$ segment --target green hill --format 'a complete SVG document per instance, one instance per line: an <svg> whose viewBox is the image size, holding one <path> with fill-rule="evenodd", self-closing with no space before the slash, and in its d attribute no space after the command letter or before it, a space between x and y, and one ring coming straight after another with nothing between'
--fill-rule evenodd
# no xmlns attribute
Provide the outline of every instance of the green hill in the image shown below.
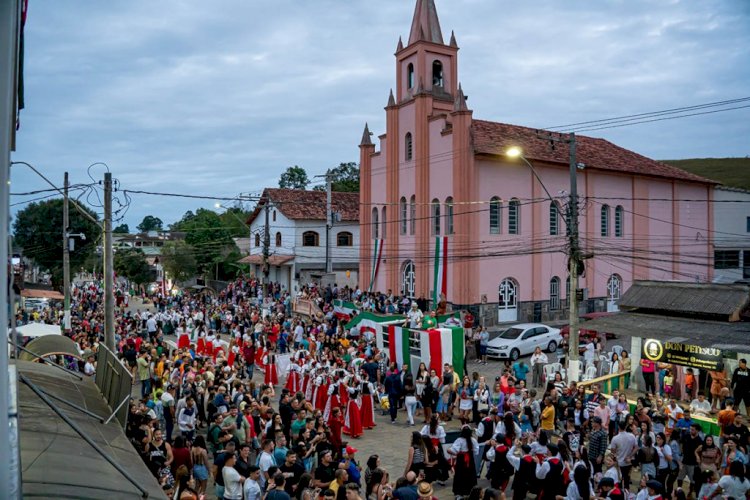
<svg viewBox="0 0 750 500"><path fill-rule="evenodd" d="M750 190L750 157L743 158L710 158L694 159L672 160L660 160L663 162L690 172L722 183L727 186L740 188Z"/></svg>

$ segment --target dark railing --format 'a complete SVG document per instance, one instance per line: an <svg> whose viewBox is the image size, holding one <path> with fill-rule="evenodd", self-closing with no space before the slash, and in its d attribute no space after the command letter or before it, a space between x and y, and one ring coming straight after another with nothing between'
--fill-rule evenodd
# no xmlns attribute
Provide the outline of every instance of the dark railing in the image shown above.
<svg viewBox="0 0 750 500"><path fill-rule="evenodd" d="M132 375L129 369L118 359L116 355L100 343L97 355L97 365L95 379L95 383L107 402L114 416L123 428L125 428L129 411L129 406L127 403L130 397L132 389Z"/></svg>

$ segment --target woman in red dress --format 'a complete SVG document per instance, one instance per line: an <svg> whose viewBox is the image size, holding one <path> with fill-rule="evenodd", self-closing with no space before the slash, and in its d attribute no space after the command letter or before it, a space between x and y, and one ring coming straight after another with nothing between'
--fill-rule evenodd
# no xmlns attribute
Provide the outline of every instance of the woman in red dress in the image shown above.
<svg viewBox="0 0 750 500"><path fill-rule="evenodd" d="M363 381L361 387L361 417L362 427L365 429L371 429L376 425L374 419L374 397L375 389L372 383L368 381Z"/></svg>
<svg viewBox="0 0 750 500"><path fill-rule="evenodd" d="M330 422L332 418L332 412L333 408L340 408L341 406L339 398L339 390L338 388L341 383L336 376L331 383L330 383L326 392L328 396L326 399L323 415L324 421L330 425Z"/></svg>
<svg viewBox="0 0 750 500"><path fill-rule="evenodd" d="M291 363L289 367L289 371L287 377L285 386L289 391L293 395L297 393L301 388L300 374L301 366L297 363Z"/></svg>
<svg viewBox="0 0 750 500"><path fill-rule="evenodd" d="M272 349L265 357L264 362L265 368L264 383L272 387L278 385L278 376L276 362L276 357L275 353Z"/></svg>
<svg viewBox="0 0 750 500"><path fill-rule="evenodd" d="M349 400L347 406L343 429L343 433L348 435L353 438L360 438L363 434L361 411L358 394L358 389L354 387L350 387L346 390L349 394Z"/></svg>
<svg viewBox="0 0 750 500"><path fill-rule="evenodd" d="M190 343L190 339L184 323L183 322L177 330L178 344L178 349L185 349L189 348Z"/></svg>

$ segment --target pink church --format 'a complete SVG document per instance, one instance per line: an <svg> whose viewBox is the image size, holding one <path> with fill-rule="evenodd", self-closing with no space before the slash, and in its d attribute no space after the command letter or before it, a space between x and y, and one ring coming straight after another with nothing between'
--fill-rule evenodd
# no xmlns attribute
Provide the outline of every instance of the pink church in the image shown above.
<svg viewBox="0 0 750 500"><path fill-rule="evenodd" d="M547 321L567 317L568 290L566 212L570 182L567 145L558 143L554 149L533 128L475 119L459 82L457 41L453 33L446 45L433 0L417 0L407 45L399 39L396 54L396 83L386 103L386 129L376 146L366 125L360 146L360 288L432 299L442 293L457 308L485 303L486 318L493 321ZM580 246L588 258L579 284L584 298L580 312L616 310L619 297L634 281L639 279L706 281L712 278L712 182L617 146L604 139L577 136L577 161L584 165L577 172ZM518 146L537 172L542 183L522 160L508 158L506 150Z"/></svg>

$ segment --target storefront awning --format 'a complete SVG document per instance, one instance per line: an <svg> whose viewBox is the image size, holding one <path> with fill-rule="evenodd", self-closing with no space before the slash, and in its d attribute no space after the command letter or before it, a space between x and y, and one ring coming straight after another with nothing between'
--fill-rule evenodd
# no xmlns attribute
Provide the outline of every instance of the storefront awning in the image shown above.
<svg viewBox="0 0 750 500"><path fill-rule="evenodd" d="M663 341L687 343L704 347L712 347L727 351L747 351L750 344L750 322L731 322L710 321L659 315L622 312L613 315L590 320L582 324L583 328L604 332L612 333L620 337L630 337L651 338Z"/></svg>

